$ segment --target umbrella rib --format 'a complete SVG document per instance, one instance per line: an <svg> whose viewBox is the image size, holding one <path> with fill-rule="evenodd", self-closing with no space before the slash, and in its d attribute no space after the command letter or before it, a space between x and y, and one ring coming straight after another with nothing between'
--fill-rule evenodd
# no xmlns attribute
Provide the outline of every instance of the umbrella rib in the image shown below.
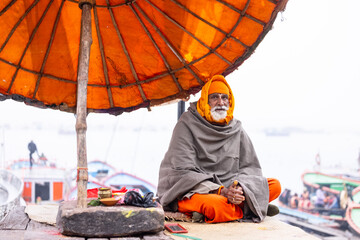
<svg viewBox="0 0 360 240"><path fill-rule="evenodd" d="M106 84L107 92L108 92L108 96L111 108L114 107L113 98L111 90L109 87L110 84L109 83L108 70L105 59L104 48L101 35L100 33L98 17L97 12L97 10L95 6L93 10L94 12L94 18L95 22L96 30L98 37L99 45L101 56L103 67Z"/></svg>
<svg viewBox="0 0 360 240"><path fill-rule="evenodd" d="M217 56L228 64L231 65L232 63L228 60L223 57L223 56L216 52L203 42L190 32L172 18L166 14L156 6L152 3L147 0L144 1L148 2L151 5L166 18L177 26L182 30L188 34L193 38L199 42L199 43L205 47L211 52L212 52Z"/></svg>
<svg viewBox="0 0 360 240"><path fill-rule="evenodd" d="M54 39L56 29L60 18L61 12L62 9L65 2L65 0L63 0L59 8L54 24L49 42L47 48L42 64L40 70L38 78L36 82L35 91L34 89L33 98L34 99L38 90L40 83L41 77L45 75L43 73L45 65Z"/></svg>
<svg viewBox="0 0 360 240"><path fill-rule="evenodd" d="M49 78L56 80L74 84L77 84L74 81L58 77L54 76L50 74L46 74L37 72L26 68L20 67L20 69L31 73L35 75L37 75ZM185 68L186 66L183 66L179 68L171 71L171 72L158 75L154 76L154 77L143 80L142 83L147 83L152 81L166 76L170 74L168 73L172 74ZM137 85L137 83L129 83L129 84L118 86L110 86L110 88L121 88L119 89L125 88L131 86ZM13 63L9 62L1 58L0 57L0 61L1 61L5 63L14 67L16 67L18 66ZM103 87L102 85L96 84L88 84L88 86L99 87ZM190 64L187 64L187 66L192 64L202 59L202 58L195 61ZM207 56L206 54L205 58Z"/></svg>
<svg viewBox="0 0 360 240"><path fill-rule="evenodd" d="M244 8L237 21L230 31L223 39L214 49L216 50L218 48L230 37L227 36L231 36L231 35L235 30L241 21L244 15L242 14L245 13L249 6L251 0L247 0L247 2ZM247 51L251 48L246 48L246 52Z"/></svg>
<svg viewBox="0 0 360 240"><path fill-rule="evenodd" d="M20 69L27 72L31 73L35 75L42 76L56 80L65 82L70 83L76 84L77 83L71 80L66 79L57 77L49 74L45 74L37 72L33 70L28 69L23 67L19 67L19 69ZM0 61L5 63L16 68L17 66L16 64L9 62L8 61L1 58L0 57ZM95 86L99 86L101 85L97 85Z"/></svg>
<svg viewBox="0 0 360 240"><path fill-rule="evenodd" d="M225 2L222 0L215 0L221 3L234 11L242 15L243 16L245 16L250 19L264 26L266 25L266 23L246 13L247 7L248 9L249 1L247 2L246 7L242 10L240 10L236 8L230 4L226 2Z"/></svg>
<svg viewBox="0 0 360 240"><path fill-rule="evenodd" d="M2 46L1 45L0 52L2 52L2 51L5 47L7 43L10 39L14 33L15 31L22 21L35 6L39 1L40 0L35 0L33 3L25 12L14 26L10 32Z"/></svg>
<svg viewBox="0 0 360 240"><path fill-rule="evenodd" d="M152 42L154 46L158 52L162 59L168 71L176 85L179 91L182 91L183 89L182 87L175 76L173 72L171 72L172 70L168 62L157 44L147 28L144 23L141 19L138 14L134 9L134 7L130 5L130 7L133 12L137 18L147 35ZM140 8L136 3L132 4L138 9L140 9ZM140 10L138 11L142 12L144 11Z"/></svg>
<svg viewBox="0 0 360 240"><path fill-rule="evenodd" d="M8 4L8 5L3 8L0 12L0 16L4 14L17 0L13 0L9 3Z"/></svg>
<svg viewBox="0 0 360 240"><path fill-rule="evenodd" d="M25 55L40 25L45 17L45 16L54 0L50 0L47 6L38 22L32 32L29 39L27 44L19 60L19 62L17 65L16 70L13 75L11 82L9 85L7 92L8 93L9 93L11 89L17 75L20 68L20 66Z"/></svg>
<svg viewBox="0 0 360 240"><path fill-rule="evenodd" d="M127 49L126 47L123 39L118 26L115 20L114 15L112 11L113 10L109 8L109 12L114 26L116 30L118 37L122 46L124 52L126 56L130 66L132 74L134 77L143 101L146 101L147 99L142 88L140 83L136 72L134 66ZM107 4L109 5L109 0L106 0Z"/></svg>
<svg viewBox="0 0 360 240"><path fill-rule="evenodd" d="M281 0L277 1L276 6L271 15L270 19L266 24L262 32L258 37L256 41L252 45L250 49L244 54L236 60L234 64L226 69L222 74L226 76L232 72L239 66L248 58L249 58L259 44L270 30L274 22L279 11L284 11L287 1L288 0Z"/></svg>
<svg viewBox="0 0 360 240"><path fill-rule="evenodd" d="M185 11L192 15L200 20L218 31L222 33L233 40L237 42L246 48L250 48L247 45L236 38L232 36L225 31L219 28L208 21L202 18L198 15L195 13L191 11L183 5L178 2L175 0L170 0L173 2Z"/></svg>
<svg viewBox="0 0 360 240"><path fill-rule="evenodd" d="M185 68L194 76L200 85L201 85L204 83L193 71L189 66L191 64L186 64L186 63L185 59L181 56L171 44L168 40L162 33L160 30L152 21L147 15L145 15L147 14L140 9L139 10L143 15L145 18L155 30L159 35L165 42L170 49L179 60L180 60L184 67Z"/></svg>

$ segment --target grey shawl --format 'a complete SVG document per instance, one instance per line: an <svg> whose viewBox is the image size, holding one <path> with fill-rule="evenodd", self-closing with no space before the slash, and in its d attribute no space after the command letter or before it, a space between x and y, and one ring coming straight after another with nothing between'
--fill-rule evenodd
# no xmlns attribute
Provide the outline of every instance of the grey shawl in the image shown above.
<svg viewBox="0 0 360 240"><path fill-rule="evenodd" d="M177 211L177 201L181 199L201 182L208 181L227 187L231 185L234 180L238 180L243 189L246 200L244 210L244 219L250 219L256 222L263 220L266 214L269 198L269 192L267 180L262 174L261 168L251 141L243 129L240 121L233 119L227 126L219 126L211 124L198 113L196 109L196 104L192 103L187 112L183 113L175 127L173 133L169 148L160 166L159 179L157 192L159 199L165 210Z"/></svg>

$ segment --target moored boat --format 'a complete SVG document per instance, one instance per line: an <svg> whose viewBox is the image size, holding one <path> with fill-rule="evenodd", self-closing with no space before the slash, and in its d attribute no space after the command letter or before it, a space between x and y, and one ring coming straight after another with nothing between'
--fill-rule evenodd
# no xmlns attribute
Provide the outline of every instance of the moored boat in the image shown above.
<svg viewBox="0 0 360 240"><path fill-rule="evenodd" d="M360 186L356 188L352 191L352 199L354 203L360 204Z"/></svg>
<svg viewBox="0 0 360 240"><path fill-rule="evenodd" d="M286 204L280 208L280 212L286 215L292 216L312 224L320 225L321 221L323 225L322 219L330 228L332 222L337 223L341 229L349 229L360 236L360 181L359 177L346 174L330 174L319 172L311 172L307 171L302 174L301 178L305 187L309 194L308 200L311 207L307 208L303 208L300 204L296 209L292 208ZM322 197L317 195L318 191L323 192L324 196L329 196L331 195L336 198L337 203L337 208L333 208L328 205L324 207L317 207L316 202L316 197ZM310 222L311 219L321 220L319 223Z"/></svg>
<svg viewBox="0 0 360 240"><path fill-rule="evenodd" d="M11 172L3 169L0 169L0 220L12 209L16 206L22 205L21 204L21 195L23 188L23 181Z"/></svg>
<svg viewBox="0 0 360 240"><path fill-rule="evenodd" d="M124 172L118 172L110 176L102 181L103 184L110 187L117 189L121 189L122 187L126 187L126 189L139 189L145 194L149 192L153 192L155 195L156 191L156 186L153 184L143 179L131 174Z"/></svg>
<svg viewBox="0 0 360 240"><path fill-rule="evenodd" d="M98 160L88 161L88 172L89 176L90 176L97 179L97 181L101 181L102 179L111 175L115 173L116 172L116 168L105 162ZM72 178L75 179L77 174L77 172L75 168L72 172Z"/></svg>
<svg viewBox="0 0 360 240"><path fill-rule="evenodd" d="M77 186L74 186L65 197L65 200L76 200L77 196ZM102 187L107 187L102 184L94 180L89 179L88 183L87 184L87 189L90 189Z"/></svg>
<svg viewBox="0 0 360 240"><path fill-rule="evenodd" d="M156 193L156 186L153 184L141 178L131 174L124 172L117 172L115 168L105 162L96 160L88 162L88 179L87 190L102 187L108 187L114 190L119 190L125 187L127 189L135 189L139 190L143 194L150 192ZM65 198L67 200L71 200L75 199L77 195L76 176L76 168L72 172L72 187L69 193Z"/></svg>
<svg viewBox="0 0 360 240"><path fill-rule="evenodd" d="M349 205L346 212L346 219L349 225L349 227L351 230L359 235L360 235L360 204L357 204L353 202L349 204Z"/></svg>
<svg viewBox="0 0 360 240"><path fill-rule="evenodd" d="M311 189L317 189L320 187L325 187L327 191L331 192L335 194L340 194L341 191L345 190L344 187L345 186L347 191L350 192L354 189L360 186L360 179L341 174L337 175L318 172L305 172L301 177L304 184L306 186Z"/></svg>
<svg viewBox="0 0 360 240"><path fill-rule="evenodd" d="M23 186L22 197L26 203L37 203L42 202L53 203L57 203L64 199L66 194L69 189L70 184L70 180L67 176L67 172L65 169L56 167L56 164L50 162L46 159L40 159L33 164L32 168L30 168L30 164L28 160L21 160L15 161L10 165L7 168L24 182Z"/></svg>
<svg viewBox="0 0 360 240"><path fill-rule="evenodd" d="M337 228L341 226L341 222L338 221L344 221L346 220L341 218L335 219L331 218L309 212L302 211L298 209L294 209L287 207L283 206L279 206L279 209L281 214L289 216L294 217L304 222L306 222L310 224L313 224L324 227L333 227Z"/></svg>

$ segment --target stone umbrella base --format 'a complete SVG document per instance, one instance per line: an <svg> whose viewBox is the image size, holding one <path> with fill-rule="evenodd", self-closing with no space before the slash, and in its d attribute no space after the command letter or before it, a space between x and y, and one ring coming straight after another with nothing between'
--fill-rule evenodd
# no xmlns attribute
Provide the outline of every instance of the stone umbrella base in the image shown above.
<svg viewBox="0 0 360 240"><path fill-rule="evenodd" d="M56 221L56 224L59 230L63 235L89 237L117 237L142 235L148 233L156 233L162 231L164 227L164 212L161 206L159 204L157 207L145 208L121 205L122 206L89 206L86 208L76 208L76 200L72 201L65 201L60 204Z"/></svg>

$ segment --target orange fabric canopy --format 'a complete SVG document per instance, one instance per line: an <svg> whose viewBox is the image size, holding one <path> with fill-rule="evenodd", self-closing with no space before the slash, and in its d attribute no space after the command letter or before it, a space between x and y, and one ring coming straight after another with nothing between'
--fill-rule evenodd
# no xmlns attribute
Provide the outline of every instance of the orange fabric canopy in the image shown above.
<svg viewBox="0 0 360 240"><path fill-rule="evenodd" d="M92 34L93 42L91 46L87 95L87 107L89 112L107 112L115 115L142 107L154 106L175 99L182 99L199 91L204 83L216 74L229 74L248 58L272 26L278 12L284 9L287 0L190 0L96 0L92 12ZM81 19L81 11L76 0L0 0L0 99L12 98L40 107L47 107L71 112L75 111Z"/></svg>

